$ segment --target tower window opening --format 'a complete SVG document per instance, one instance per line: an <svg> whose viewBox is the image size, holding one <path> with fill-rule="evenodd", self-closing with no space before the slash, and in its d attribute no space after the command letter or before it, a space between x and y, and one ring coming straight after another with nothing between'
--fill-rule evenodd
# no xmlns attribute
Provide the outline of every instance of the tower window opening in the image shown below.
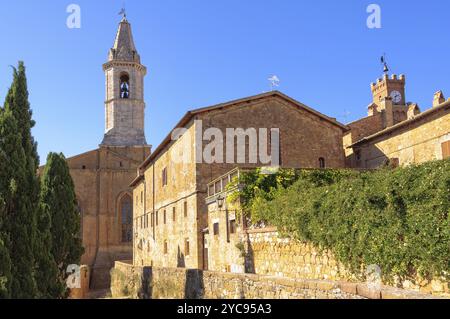
<svg viewBox="0 0 450 319"><path fill-rule="evenodd" d="M130 95L130 88L129 81L129 77L127 74L123 74L120 78L120 97L123 99L128 99Z"/></svg>

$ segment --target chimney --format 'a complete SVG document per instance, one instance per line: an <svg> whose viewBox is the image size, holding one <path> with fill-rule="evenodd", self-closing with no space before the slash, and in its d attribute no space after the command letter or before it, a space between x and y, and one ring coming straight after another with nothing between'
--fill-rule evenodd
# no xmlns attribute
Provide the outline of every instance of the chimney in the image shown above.
<svg viewBox="0 0 450 319"><path fill-rule="evenodd" d="M382 100L381 105L382 103L382 108L384 108L385 112L385 125L386 127L390 127L394 125L394 117L393 106L393 102L391 97L386 97Z"/></svg>
<svg viewBox="0 0 450 319"><path fill-rule="evenodd" d="M408 105L407 118L408 120L411 119L420 114L420 109L418 104L414 103L411 103L413 104Z"/></svg>
<svg viewBox="0 0 450 319"><path fill-rule="evenodd" d="M433 105L431 106L435 107L440 105L441 104L445 102L445 99L444 95L442 91L439 91L434 94Z"/></svg>

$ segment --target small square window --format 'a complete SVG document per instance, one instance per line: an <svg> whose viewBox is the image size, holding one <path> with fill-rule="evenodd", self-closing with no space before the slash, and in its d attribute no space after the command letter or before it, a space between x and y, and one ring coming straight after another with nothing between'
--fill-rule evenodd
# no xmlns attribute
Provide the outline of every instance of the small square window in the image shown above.
<svg viewBox="0 0 450 319"><path fill-rule="evenodd" d="M167 171L167 167L165 167L162 171L162 185L163 187L167 185L168 184Z"/></svg>
<svg viewBox="0 0 450 319"><path fill-rule="evenodd" d="M231 234L235 234L236 232L236 220L230 220L230 232Z"/></svg>
<svg viewBox="0 0 450 319"><path fill-rule="evenodd" d="M220 235L219 234L219 223L214 223L213 226L213 232L214 236Z"/></svg>
<svg viewBox="0 0 450 319"><path fill-rule="evenodd" d="M188 238L186 239L185 240L185 256L189 256L190 254L190 243Z"/></svg>

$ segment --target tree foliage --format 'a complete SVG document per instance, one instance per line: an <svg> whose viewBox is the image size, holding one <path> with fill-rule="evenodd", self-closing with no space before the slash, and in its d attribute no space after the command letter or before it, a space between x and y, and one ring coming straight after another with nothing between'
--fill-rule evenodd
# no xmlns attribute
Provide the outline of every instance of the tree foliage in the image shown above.
<svg viewBox="0 0 450 319"><path fill-rule="evenodd" d="M5 267L7 283L5 295L15 298L33 298L36 294L36 285L34 279L34 262L32 245L33 233L32 225L33 217L33 211L30 211L30 206L27 185L28 178L27 174L25 153L21 145L21 136L17 134L18 128L17 122L11 110L7 109L1 112L0 121L0 196L2 200L1 227L3 247L8 250L7 255L4 248L1 260L4 262L10 261L11 275Z"/></svg>
<svg viewBox="0 0 450 319"><path fill-rule="evenodd" d="M450 159L397 169L384 169L366 172L331 170L305 171L282 170L279 174L264 176L253 171L242 176L243 188L239 196L242 200L244 209L250 216L254 223L264 222L278 227L283 234L302 241L308 241L320 248L331 250L339 261L348 267L354 274L362 276L366 266L376 264L381 267L386 282L403 279L443 277L449 279L450 272Z"/></svg>
<svg viewBox="0 0 450 319"><path fill-rule="evenodd" d="M66 160L63 154L50 153L47 158L47 163L41 179L41 208L44 218L51 220L51 228L49 241L51 241L51 253L55 261L58 268L59 278L60 282L65 282L67 267L72 264L79 264L83 249L80 237L80 215L78 209L73 181L70 175Z"/></svg>

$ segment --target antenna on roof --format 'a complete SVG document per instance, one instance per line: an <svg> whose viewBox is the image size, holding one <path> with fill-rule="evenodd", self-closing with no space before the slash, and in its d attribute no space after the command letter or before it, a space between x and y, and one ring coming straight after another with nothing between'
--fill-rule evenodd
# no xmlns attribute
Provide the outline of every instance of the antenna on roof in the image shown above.
<svg viewBox="0 0 450 319"><path fill-rule="evenodd" d="M268 78L268 80L270 83L271 92L272 91L274 91L277 86L278 88L280 84L280 80L276 75L272 75L272 76Z"/></svg>
<svg viewBox="0 0 450 319"><path fill-rule="evenodd" d="M349 111L345 109L344 108L344 113L339 117L341 118L345 121L343 122L347 122L347 121L349 117L352 113Z"/></svg>
<svg viewBox="0 0 450 319"><path fill-rule="evenodd" d="M389 73L389 69L386 58L386 54L384 53L382 57L381 55L381 63L383 66L383 71L386 75L387 74Z"/></svg>

